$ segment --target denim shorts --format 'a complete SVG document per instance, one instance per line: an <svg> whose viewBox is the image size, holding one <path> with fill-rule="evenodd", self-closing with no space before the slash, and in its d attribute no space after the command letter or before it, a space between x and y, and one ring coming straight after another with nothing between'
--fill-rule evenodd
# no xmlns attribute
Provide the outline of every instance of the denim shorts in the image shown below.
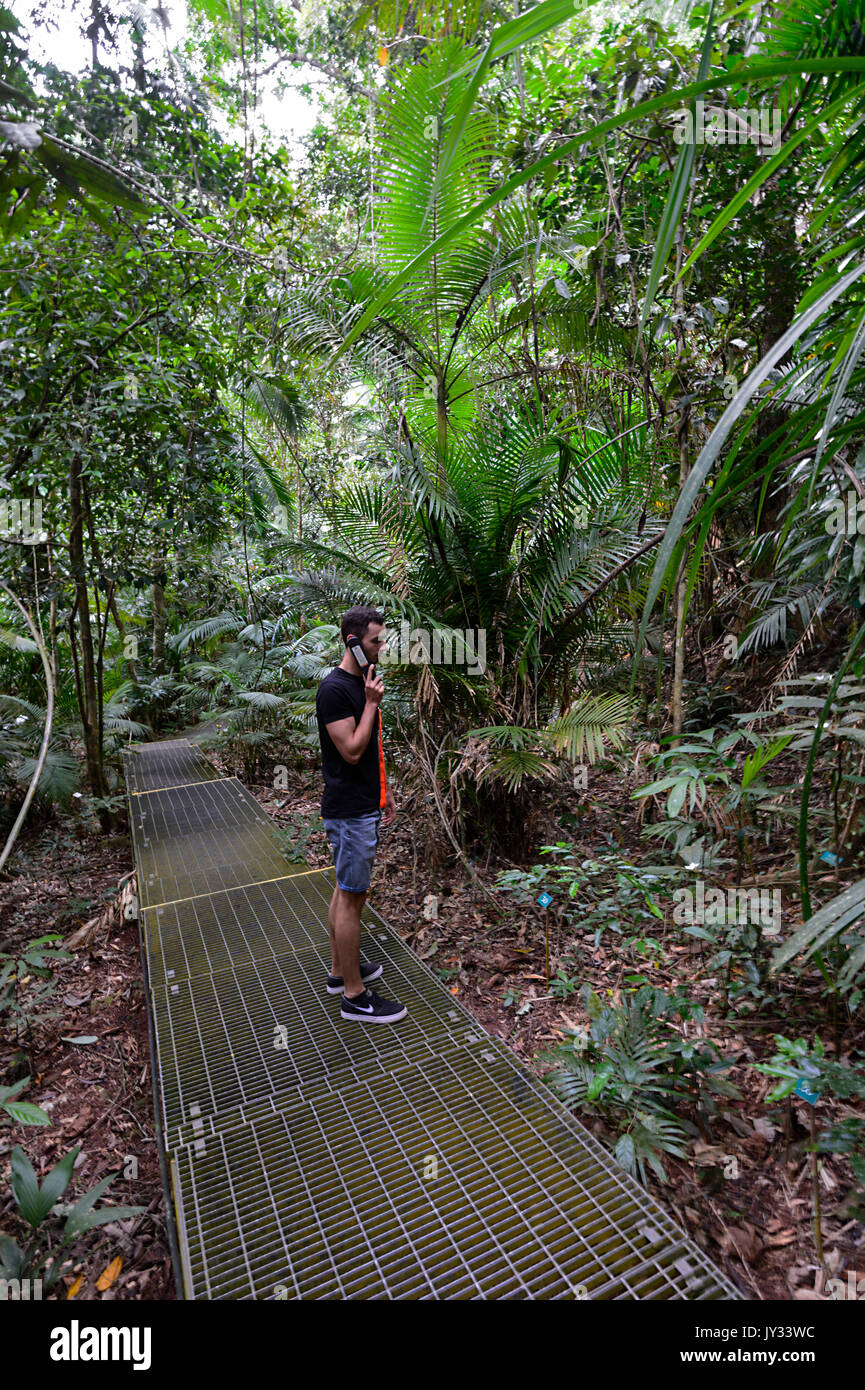
<svg viewBox="0 0 865 1390"><path fill-rule="evenodd" d="M382 812L378 811L363 816L344 819L324 819L323 824L333 852L338 886L344 891L354 893L368 893L378 841L379 828Z"/></svg>

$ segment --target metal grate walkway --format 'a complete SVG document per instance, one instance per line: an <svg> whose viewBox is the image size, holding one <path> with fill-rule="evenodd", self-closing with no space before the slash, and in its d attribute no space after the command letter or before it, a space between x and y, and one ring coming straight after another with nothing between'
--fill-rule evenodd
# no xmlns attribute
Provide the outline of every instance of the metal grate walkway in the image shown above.
<svg viewBox="0 0 865 1390"><path fill-rule="evenodd" d="M153 1041L160 1148L169 1168L183 1291L187 1299L739 1299L738 1290L503 1043L489 1036L374 910L366 908L364 953L384 964L382 990L408 1005L408 1017L394 1026L367 1028L340 1020L339 999L323 989L329 962L327 908L334 884L333 871L301 871L282 855L270 818L236 778L223 778L193 744L178 739L127 750L125 757L131 830L140 890L143 953Z"/></svg>

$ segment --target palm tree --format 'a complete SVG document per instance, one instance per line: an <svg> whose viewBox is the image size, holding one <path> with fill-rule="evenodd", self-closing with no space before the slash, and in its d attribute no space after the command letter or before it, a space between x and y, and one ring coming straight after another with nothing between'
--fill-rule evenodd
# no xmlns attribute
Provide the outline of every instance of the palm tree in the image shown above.
<svg viewBox="0 0 865 1390"><path fill-rule="evenodd" d="M635 590L641 564L664 532L656 510L662 504L664 469L651 469L634 434L615 441L587 429L579 452L573 443L573 421L547 420L513 403L504 419L482 416L440 455L432 426L427 440L407 440L389 478L347 484L332 500L326 513L333 539L303 542L306 569L292 585L298 597L316 611L338 611L360 597L385 609L392 629L404 620L414 629L483 633L487 661L481 678L442 661L424 661L416 688L419 727L448 751L455 767L469 746L483 755L473 764L475 785L490 783L515 791L523 781L553 774L555 753L595 761L606 741L620 744L633 718L629 702L615 691L633 657ZM298 554L298 543L288 540L278 546L291 558ZM402 685L415 685L405 664L397 677ZM433 456L440 466L438 477L424 462Z"/></svg>
<svg viewBox="0 0 865 1390"><path fill-rule="evenodd" d="M567 313L565 301L555 295L540 307L534 279L536 266L545 257L563 258L578 268L579 228L554 236L542 229L533 210L516 199L483 222L478 221L431 259L422 274L406 284L367 328L355 350L355 365L381 387L395 382L401 397L401 435L435 425L435 470L442 485L449 435L472 427L479 392L491 380L501 381L519 374L501 350L507 339L528 331L527 318L531 315L537 366L537 324L544 318ZM471 112L462 125L457 151L449 152L449 135L462 100L458 75L473 51L453 35L429 46L420 62L398 72L381 99L376 185L379 197L370 231L371 259L339 272L292 279L283 300L276 338L282 352L318 356L337 347L406 260L416 256L428 239L451 231L493 188L500 143L495 117L485 112ZM494 292L504 285L520 300L524 285L527 308L498 312L494 307Z"/></svg>

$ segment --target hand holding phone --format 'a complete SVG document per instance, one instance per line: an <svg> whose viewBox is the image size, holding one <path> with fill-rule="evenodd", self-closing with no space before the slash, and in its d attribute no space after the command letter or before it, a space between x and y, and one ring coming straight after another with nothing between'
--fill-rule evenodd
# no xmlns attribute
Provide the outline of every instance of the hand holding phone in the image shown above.
<svg viewBox="0 0 865 1390"><path fill-rule="evenodd" d="M370 665L364 673L365 686L364 691L367 702L378 705L381 701L384 691L383 680L375 674L375 665Z"/></svg>

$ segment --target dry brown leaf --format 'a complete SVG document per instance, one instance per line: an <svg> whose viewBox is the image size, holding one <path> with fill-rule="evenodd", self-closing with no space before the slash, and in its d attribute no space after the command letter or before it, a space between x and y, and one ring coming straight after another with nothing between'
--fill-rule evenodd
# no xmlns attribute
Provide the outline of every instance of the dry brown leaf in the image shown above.
<svg viewBox="0 0 865 1390"><path fill-rule="evenodd" d="M773 1248L779 1248L793 1243L797 1237L796 1232L792 1229L778 1232L767 1237L767 1244Z"/></svg>
<svg viewBox="0 0 865 1390"><path fill-rule="evenodd" d="M727 1253L734 1251L740 1255L745 1262L751 1262L763 1250L763 1244L755 1229L746 1222L738 1226L729 1228L725 1231L721 1244Z"/></svg>
<svg viewBox="0 0 865 1390"><path fill-rule="evenodd" d="M811 1278L814 1271L813 1266L806 1264L796 1264L791 1266L787 1273L786 1278L788 1284L791 1288L795 1288Z"/></svg>
<svg viewBox="0 0 865 1390"><path fill-rule="evenodd" d="M106 1268L100 1276L96 1283L96 1289L103 1292L110 1288L118 1277L122 1268L122 1257L116 1256Z"/></svg>
<svg viewBox="0 0 865 1390"><path fill-rule="evenodd" d="M755 1132L766 1139L770 1142L774 1139L776 1132L776 1127L768 1120L764 1117L758 1117L753 1120L753 1124Z"/></svg>

